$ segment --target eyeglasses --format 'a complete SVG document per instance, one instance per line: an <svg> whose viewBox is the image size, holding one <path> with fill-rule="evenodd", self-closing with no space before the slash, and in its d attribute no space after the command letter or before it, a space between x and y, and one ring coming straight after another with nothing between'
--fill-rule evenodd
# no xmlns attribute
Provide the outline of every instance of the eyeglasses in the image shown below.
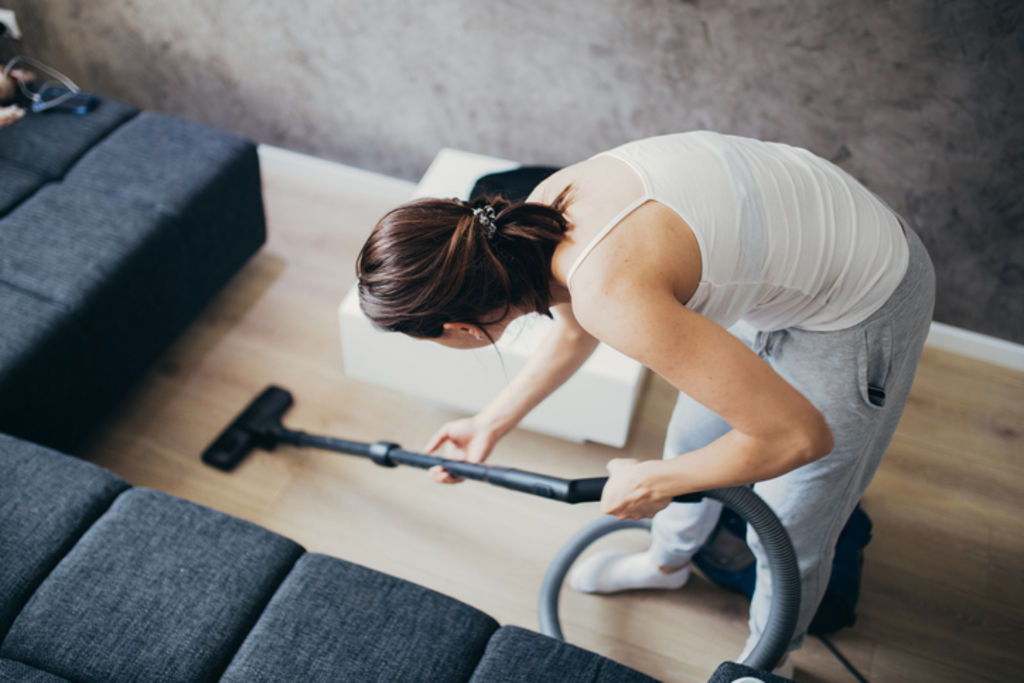
<svg viewBox="0 0 1024 683"><path fill-rule="evenodd" d="M6 79L17 64L24 64L31 67L34 71L41 72L52 79L44 82L33 90L19 79L14 79L23 95L32 101L31 108L33 112L42 112L68 103L81 95L81 90L71 79L58 71L32 58L23 56L15 56L3 67L3 75Z"/></svg>

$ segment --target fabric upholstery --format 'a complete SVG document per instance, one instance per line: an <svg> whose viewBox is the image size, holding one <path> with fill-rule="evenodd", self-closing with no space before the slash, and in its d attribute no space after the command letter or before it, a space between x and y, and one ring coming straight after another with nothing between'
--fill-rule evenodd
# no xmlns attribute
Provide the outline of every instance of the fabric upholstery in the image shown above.
<svg viewBox="0 0 1024 683"><path fill-rule="evenodd" d="M127 390L194 314L199 304L178 285L189 266L172 220L146 206L111 199L61 185L48 185L0 221L0 289L16 290L21 296L0 294L0 302L18 306L13 313L24 327L5 326L0 332L8 356L20 355L25 365L0 371L0 428L68 451ZM36 338L30 347L18 350L16 340L30 330Z"/></svg>
<svg viewBox="0 0 1024 683"><path fill-rule="evenodd" d="M223 680L241 682L295 680L381 681L467 681L497 625L491 617L465 604L415 584L373 570L322 555L306 554L279 590L229 668Z"/></svg>
<svg viewBox="0 0 1024 683"><path fill-rule="evenodd" d="M133 489L121 495L111 508L81 539L39 587L14 622L0 648L0 655L71 679L100 681L131 680L207 680L221 673L302 551L296 543L244 521L153 490Z"/></svg>
<svg viewBox="0 0 1024 683"><path fill-rule="evenodd" d="M175 249L175 230L170 217L145 204L122 197L98 195L85 189L58 184L46 186L0 221L0 278L7 284L62 304L70 310L89 304L91 300L104 295L103 288L120 284L116 279L134 266L133 257L144 259L141 268L156 267L160 257L181 262L180 248Z"/></svg>
<svg viewBox="0 0 1024 683"><path fill-rule="evenodd" d="M47 182L47 178L39 172L34 170L25 168L4 159L0 156L0 206L0 217L4 216L15 206L38 189Z"/></svg>
<svg viewBox="0 0 1024 683"><path fill-rule="evenodd" d="M101 98L98 108L83 116L60 112L32 115L0 131L0 210L0 256L0 319L13 321L0 326L0 430L72 452L177 335L266 239L256 146L249 141L193 122L150 112L138 114L131 108Z"/></svg>
<svg viewBox="0 0 1024 683"><path fill-rule="evenodd" d="M62 328L73 326L74 322L63 305L6 283L0 278L0 313L4 321L0 328L0 387L12 387L16 384L13 378L20 369L32 364L32 358L42 351L46 355L44 348L51 338L63 336L71 331ZM0 407L25 399L21 396L0 394Z"/></svg>
<svg viewBox="0 0 1024 683"><path fill-rule="evenodd" d="M0 434L0 566L0 640L4 636L13 620L32 594L88 528L129 485L123 480L93 465L34 444Z"/></svg>
<svg viewBox="0 0 1024 683"><path fill-rule="evenodd" d="M38 113L30 113L14 124L0 128L0 158L26 169L35 171L48 180L59 180L81 156L119 126L137 114L137 110L131 106L112 100L100 98L95 108L84 116L62 111L50 111Z"/></svg>
<svg viewBox="0 0 1024 683"><path fill-rule="evenodd" d="M26 665L12 660L0 659L0 683L60 683L68 680Z"/></svg>
<svg viewBox="0 0 1024 683"><path fill-rule="evenodd" d="M504 626L492 636L482 660L471 678L472 683L656 683L654 679L618 663L573 645L518 627Z"/></svg>
<svg viewBox="0 0 1024 683"><path fill-rule="evenodd" d="M325 555L305 553L296 543L250 523L157 491L136 488L91 464L10 436L0 435L0 630L0 681L132 681L136 680L315 681L499 681L636 682L652 680L591 652L521 629L504 627L473 607L413 583Z"/></svg>
<svg viewBox="0 0 1024 683"><path fill-rule="evenodd" d="M165 215L174 217L181 249L187 261L187 277L181 272L175 282L194 296L206 297L209 290L220 287L265 240L264 218L258 157L255 146L247 140L185 120L153 112L145 112L116 130L102 144L91 149L68 173L65 181L69 186L96 191L98 195L112 200L125 199L153 208Z"/></svg>

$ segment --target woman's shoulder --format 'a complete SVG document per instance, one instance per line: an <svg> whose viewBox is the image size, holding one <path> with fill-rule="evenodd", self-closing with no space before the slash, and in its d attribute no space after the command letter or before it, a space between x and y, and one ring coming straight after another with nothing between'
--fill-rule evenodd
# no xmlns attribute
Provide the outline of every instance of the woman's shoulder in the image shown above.
<svg viewBox="0 0 1024 683"><path fill-rule="evenodd" d="M625 165L611 157L597 156L562 169L541 183L529 199L551 205L562 196L561 207L570 225L565 240L555 250L553 267L557 276L565 277L572 265L617 215L644 196L644 188L638 177Z"/></svg>
<svg viewBox="0 0 1024 683"><path fill-rule="evenodd" d="M551 204L568 188L572 188L571 203L578 204L591 202L596 200L602 203L615 202L617 195L642 193L643 189L639 179L626 163L608 154L603 153L560 169L537 185L529 196L528 201Z"/></svg>
<svg viewBox="0 0 1024 683"><path fill-rule="evenodd" d="M560 169L540 182L529 194L527 201L549 205L553 203L562 192L573 183L578 171L578 166L584 162L579 162Z"/></svg>

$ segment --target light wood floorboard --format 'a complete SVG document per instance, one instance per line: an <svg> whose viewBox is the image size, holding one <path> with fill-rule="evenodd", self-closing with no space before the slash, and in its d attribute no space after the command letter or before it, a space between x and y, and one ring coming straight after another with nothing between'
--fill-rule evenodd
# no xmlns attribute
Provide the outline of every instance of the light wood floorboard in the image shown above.
<svg viewBox="0 0 1024 683"><path fill-rule="evenodd" d="M425 585L477 606L503 623L536 628L536 601L545 566L568 537L598 514L593 506L568 506L472 483L449 488L432 484L419 469L382 470L361 459L287 448L253 453L233 474L223 474L199 463L202 448L269 382L288 387L297 399L285 422L294 427L363 441L390 440L417 450L451 412L346 378L341 361L337 307L354 279L353 260L369 228L396 198L385 192L363 192L331 177L298 173L289 165L264 160L264 187L270 237L267 244L165 354L87 449L87 457L138 485L156 488L244 518L296 539L310 550L339 556ZM1020 680L1024 664L1024 457L1024 374L931 349L925 355L900 429L863 503L874 522L874 539L867 549L858 624L834 636L834 642L870 681ZM561 618L568 639L667 681L704 681L719 662L736 656L746 634L746 601L697 578L684 590L669 594L642 593L594 598L564 591ZM665 382L653 377L646 382L627 446L620 450L593 444L575 444L521 430L502 442L491 462L569 477L598 476L609 457L657 458L675 394ZM795 657L798 681L853 681L820 642L811 639ZM646 547L642 533L627 532L602 540L602 546Z"/></svg>

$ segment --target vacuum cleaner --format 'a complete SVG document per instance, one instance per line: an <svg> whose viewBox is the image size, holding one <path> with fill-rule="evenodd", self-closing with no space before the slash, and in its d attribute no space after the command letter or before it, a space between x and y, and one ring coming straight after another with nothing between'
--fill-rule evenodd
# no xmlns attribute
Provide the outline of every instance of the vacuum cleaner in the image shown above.
<svg viewBox="0 0 1024 683"><path fill-rule="evenodd" d="M283 416L293 403L291 392L276 386L269 386L252 401L207 448L201 456L204 463L224 471L231 471L255 448L271 451L279 444L320 449L364 457L383 467L406 465L427 469L439 465L453 475L553 500L574 504L599 501L607 477L567 479L511 468L482 465L403 450L398 444L385 441L365 443L312 434L287 428L282 423ZM797 561L788 534L768 505L747 487L732 487L676 496L675 502L695 502L706 497L720 501L751 525L760 538L767 554L772 580L772 599L767 626L758 642L740 665L762 671L771 671L784 656L795 629L799 611L801 589ZM561 549L549 567L542 585L538 609L541 633L564 640L558 617L558 598L562 583L573 563L587 547L601 537L618 530L650 527L647 521L621 521L607 515L581 530Z"/></svg>

